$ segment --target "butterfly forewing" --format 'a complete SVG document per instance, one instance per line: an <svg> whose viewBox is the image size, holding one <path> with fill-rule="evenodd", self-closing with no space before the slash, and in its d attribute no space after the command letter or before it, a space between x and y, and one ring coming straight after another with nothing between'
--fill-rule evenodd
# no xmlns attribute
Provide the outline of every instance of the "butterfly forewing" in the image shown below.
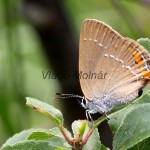
<svg viewBox="0 0 150 150"><path fill-rule="evenodd" d="M108 77L110 69L108 70L107 71L106 65L110 60L103 56L106 52L106 48L109 47L114 44L114 40L116 43L120 41L121 37L118 33L114 31L103 23L102 22L98 22L95 20L85 20L82 27L80 35L80 40L79 59L79 73L81 72L89 74L91 71L91 73L95 73L97 75L96 78L90 78L84 79L83 76L80 79L81 87L83 91L83 93L87 93L85 95L88 99L92 99L94 97L98 97L97 92L99 92L99 94L103 91L104 83L105 83L106 76ZM100 77L98 78L105 78L105 79L101 79L97 80L98 76ZM98 88L100 90L94 90Z"/></svg>

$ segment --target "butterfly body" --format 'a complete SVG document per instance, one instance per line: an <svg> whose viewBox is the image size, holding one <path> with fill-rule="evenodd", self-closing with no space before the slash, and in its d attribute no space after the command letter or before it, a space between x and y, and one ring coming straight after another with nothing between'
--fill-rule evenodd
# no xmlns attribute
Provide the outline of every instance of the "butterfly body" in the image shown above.
<svg viewBox="0 0 150 150"><path fill-rule="evenodd" d="M114 95L104 95L100 97L94 98L92 100L86 99L84 100L86 101L85 104L82 104L81 102L82 107L85 109L91 114L99 113L102 114L106 113L110 111L116 106L121 104L122 103L128 103L134 99L138 97L139 97L139 93L138 91L133 93L127 97L123 97L120 99Z"/></svg>

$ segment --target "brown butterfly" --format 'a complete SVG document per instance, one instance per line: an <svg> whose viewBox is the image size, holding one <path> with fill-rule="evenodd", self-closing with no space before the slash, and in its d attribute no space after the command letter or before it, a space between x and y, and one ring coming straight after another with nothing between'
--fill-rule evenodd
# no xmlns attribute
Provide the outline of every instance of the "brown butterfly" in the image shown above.
<svg viewBox="0 0 150 150"><path fill-rule="evenodd" d="M150 55L146 49L135 41L125 37L123 37L106 24L100 21L93 19L88 19L83 22L80 34L79 59L79 77L80 83L83 93L85 97L69 94L56 94L64 98L77 97L82 99L81 104L86 110L86 116L92 119L90 114L99 113L106 113L112 109L117 105L121 103L128 103L132 101L136 98L140 96L143 88L147 85L150 80Z"/></svg>

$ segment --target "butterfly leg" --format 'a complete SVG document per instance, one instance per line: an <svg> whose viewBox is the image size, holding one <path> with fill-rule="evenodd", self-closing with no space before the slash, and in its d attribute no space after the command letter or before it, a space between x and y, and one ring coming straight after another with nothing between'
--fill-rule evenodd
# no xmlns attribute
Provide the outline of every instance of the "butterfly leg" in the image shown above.
<svg viewBox="0 0 150 150"><path fill-rule="evenodd" d="M94 121L92 117L91 118L91 114L94 114L95 112L95 111L87 109L86 112L86 116L87 120L92 122L92 129L94 126Z"/></svg>
<svg viewBox="0 0 150 150"><path fill-rule="evenodd" d="M108 122L110 119L105 111L104 113L103 111L103 115L106 116Z"/></svg>

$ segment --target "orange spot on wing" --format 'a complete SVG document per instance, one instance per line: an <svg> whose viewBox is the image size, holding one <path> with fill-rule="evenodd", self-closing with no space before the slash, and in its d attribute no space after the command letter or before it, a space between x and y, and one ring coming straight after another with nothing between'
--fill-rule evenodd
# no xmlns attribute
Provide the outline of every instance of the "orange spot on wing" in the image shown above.
<svg viewBox="0 0 150 150"><path fill-rule="evenodd" d="M140 73L142 74L144 78L150 78L150 72L146 70L144 70Z"/></svg>
<svg viewBox="0 0 150 150"><path fill-rule="evenodd" d="M135 57L136 57L140 56L139 52L135 51L131 53L133 54L132 55Z"/></svg>
<svg viewBox="0 0 150 150"><path fill-rule="evenodd" d="M139 64L143 64L143 58L140 56L138 56L135 60L136 63Z"/></svg>
<svg viewBox="0 0 150 150"><path fill-rule="evenodd" d="M139 52L135 51L131 54L135 57L135 62L140 65L142 65L144 63L143 59L140 54Z"/></svg>

